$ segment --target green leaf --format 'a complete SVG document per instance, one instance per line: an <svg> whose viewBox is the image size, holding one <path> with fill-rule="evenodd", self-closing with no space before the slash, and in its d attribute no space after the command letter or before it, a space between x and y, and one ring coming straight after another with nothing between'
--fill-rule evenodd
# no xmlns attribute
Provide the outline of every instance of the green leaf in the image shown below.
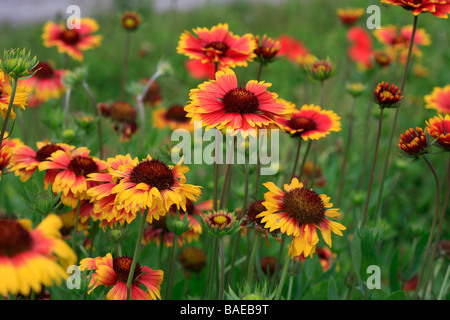
<svg viewBox="0 0 450 320"><path fill-rule="evenodd" d="M398 257L399 253L398 248L395 252L391 262L389 273L389 284L391 292L394 292L400 289L400 286L398 278Z"/></svg>
<svg viewBox="0 0 450 320"><path fill-rule="evenodd" d="M329 281L328 282L328 300L339 300L339 296L338 294L336 282L333 277L330 277Z"/></svg>
<svg viewBox="0 0 450 320"><path fill-rule="evenodd" d="M393 293L385 299L388 300L406 300L406 295L404 291L400 290Z"/></svg>

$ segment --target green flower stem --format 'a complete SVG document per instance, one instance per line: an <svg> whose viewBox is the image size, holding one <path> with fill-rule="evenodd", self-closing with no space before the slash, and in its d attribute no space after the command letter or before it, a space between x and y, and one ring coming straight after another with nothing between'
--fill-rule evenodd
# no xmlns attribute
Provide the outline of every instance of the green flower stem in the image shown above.
<svg viewBox="0 0 450 320"><path fill-rule="evenodd" d="M303 139L299 138L296 155L294 162L293 171L292 169L291 179L295 177L295 173L298 165L299 157L301 148L302 140Z"/></svg>
<svg viewBox="0 0 450 320"><path fill-rule="evenodd" d="M172 247L171 250L171 259L169 271L168 282L167 290L166 295L166 300L170 300L173 286L174 275L175 271L176 257L177 249L178 235L174 234Z"/></svg>
<svg viewBox="0 0 450 320"><path fill-rule="evenodd" d="M252 281L253 283L254 269L254 261L257 249L258 249L259 245L259 240L260 236L256 230L255 233L255 237L253 246L252 250L251 255L248 262L247 279L247 284L251 285Z"/></svg>
<svg viewBox="0 0 450 320"><path fill-rule="evenodd" d="M136 242L133 258L132 264L130 270L127 281L127 299L131 301L131 287L134 273L136 266L142 240L143 234L144 229L148 213L148 210L142 210L142 217L139 230L138 236Z"/></svg>
<svg viewBox="0 0 450 320"><path fill-rule="evenodd" d="M223 237L220 237L218 241L219 241L220 264L220 279L219 283L218 300L223 300L224 288L225 268L224 246L224 242Z"/></svg>
<svg viewBox="0 0 450 320"><path fill-rule="evenodd" d="M130 32L126 32L126 35L124 49L124 54L123 65L121 82L120 95L120 100L123 101L125 97L125 89L127 70L128 61L128 57L130 42Z"/></svg>
<svg viewBox="0 0 450 320"><path fill-rule="evenodd" d="M309 154L310 148L311 150L312 141L310 138L308 141L307 148L303 157L298 178L298 179L300 182L303 174L304 167L307 159L307 158Z"/></svg>
<svg viewBox="0 0 450 320"><path fill-rule="evenodd" d="M67 88L66 90L64 102L64 111L65 115L64 122L65 126L68 126L69 112L70 106L70 102L71 88Z"/></svg>
<svg viewBox="0 0 450 320"><path fill-rule="evenodd" d="M426 281L424 287L424 296L425 298L429 280L432 273L435 260L435 257L439 243L442 231L442 227L444 223L444 219L447 208L450 195L450 157L449 159L447 171L447 178L445 195L444 199L444 203L441 209L436 236L431 253L430 260L430 265L427 272Z"/></svg>
<svg viewBox="0 0 450 320"><path fill-rule="evenodd" d="M214 178L213 191L213 210L216 211L218 210L218 182L219 166L215 161L214 166L214 175L213 180Z"/></svg>
<svg viewBox="0 0 450 320"><path fill-rule="evenodd" d="M2 141L3 141L7 126L8 121L14 104L14 100L18 82L18 78L12 78L11 91L11 93L7 111L5 115L4 121L2 125L0 137L0 146Z"/></svg>
<svg viewBox="0 0 450 320"><path fill-rule="evenodd" d="M78 202L76 212L74 227L72 235L72 250L74 250L75 252L76 241L78 229L78 224L80 213L81 204L81 200L78 200Z"/></svg>
<svg viewBox="0 0 450 320"><path fill-rule="evenodd" d="M343 188L344 183L345 185L345 180L347 168L349 152L352 141L353 131L354 113L356 101L356 97L353 97L352 102L350 114L348 131L347 135L347 139L345 145L341 166L340 179L338 185L337 195L336 200L336 205L339 206L342 194Z"/></svg>
<svg viewBox="0 0 450 320"><path fill-rule="evenodd" d="M96 116L97 120L97 129L99 145L99 159L103 159L104 155L103 140L102 133L101 118L98 111L97 107L97 103L95 98L87 83L83 81L82 85L88 95L93 107L95 116Z"/></svg>
<svg viewBox="0 0 450 320"><path fill-rule="evenodd" d="M423 158L433 175L436 185L435 209L433 217L432 224L426 246L424 259L423 259L419 275L418 282L416 290L416 297L418 297L423 281L423 277L426 264L428 260L431 244L435 233L438 216L440 197L440 185L438 177L436 172L433 166L426 156L424 154Z"/></svg>
<svg viewBox="0 0 450 320"><path fill-rule="evenodd" d="M281 295L286 278L288 269L291 259L289 253L290 252L287 252L285 262L281 276L280 281L278 285L276 294L275 299L276 300L280 300Z"/></svg>
<svg viewBox="0 0 450 320"><path fill-rule="evenodd" d="M442 284L440 292L438 297L437 300L442 300L446 292L447 284L448 280L450 276L450 263L447 268L446 274L445 275L444 280Z"/></svg>
<svg viewBox="0 0 450 320"><path fill-rule="evenodd" d="M400 108L396 108L392 125L390 131L390 136L388 142L387 152L381 177L380 187L379 189L376 208L375 212L378 217L379 211L381 206L384 184L387 172L389 166L390 156L393 141L397 123L398 115ZM407 76L409 68L411 61L412 50L418 23L418 15L415 15L414 18L413 28L409 46L407 58L400 86L399 88L403 96L405 96L404 91Z"/></svg>
<svg viewBox="0 0 450 320"><path fill-rule="evenodd" d="M370 173L369 184L368 186L364 209L363 218L361 227L364 228L365 225L367 220L368 209L369 205L372 187L377 157L380 139L382 127L383 111L381 108L379 116L378 129L374 154L372 165Z"/></svg>
<svg viewBox="0 0 450 320"><path fill-rule="evenodd" d="M211 264L210 272L210 276L209 299L212 300L213 298L213 291L215 281L216 283L215 275L214 277L216 270L216 266L218 255L219 245L219 241L218 237L215 237L214 242L214 249Z"/></svg>

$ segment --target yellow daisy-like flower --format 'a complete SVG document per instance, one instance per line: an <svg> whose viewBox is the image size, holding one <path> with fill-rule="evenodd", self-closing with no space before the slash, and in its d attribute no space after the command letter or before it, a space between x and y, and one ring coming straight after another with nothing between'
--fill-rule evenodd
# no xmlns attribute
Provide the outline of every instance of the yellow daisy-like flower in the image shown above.
<svg viewBox="0 0 450 320"><path fill-rule="evenodd" d="M51 287L54 283L60 284L62 279L66 279L68 275L64 270L70 265L74 264L77 258L75 254L72 250L61 238L59 230L62 226L62 220L54 214L49 214L33 231L31 227L31 221L27 220L0 219L0 296L16 295L20 293L25 296L30 295L32 289L35 293L41 292L43 286Z"/></svg>
<svg viewBox="0 0 450 320"><path fill-rule="evenodd" d="M12 89L6 75L0 69L0 113L4 119L5 119L12 91ZM29 92L28 91L28 86L24 85L23 81L19 81L16 90L14 97L13 105L18 107L23 111L27 105L28 96ZM13 108L10 114L10 119L15 119L16 115Z"/></svg>
<svg viewBox="0 0 450 320"><path fill-rule="evenodd" d="M119 166L118 170L113 170L109 169L114 181L119 181L110 192L117 194L115 200L115 205L118 210L124 209L130 211L134 214L140 210L148 210L148 215L147 220L150 224L154 219L158 220L160 216L165 215L173 205L186 211L186 203L187 199L194 201L201 193L200 187L186 183L185 173L189 171L188 167L182 165L182 160L175 166L167 165L158 159L152 159L149 154L147 158L140 162L136 159L132 160L131 164Z"/></svg>
<svg viewBox="0 0 450 320"><path fill-rule="evenodd" d="M264 184L270 191L264 194L264 200L263 204L267 209L256 216L262 218L260 223L265 223L264 227L272 231L277 229L289 236L292 236L289 252L290 257L295 257L302 254L305 258L308 256L312 257L319 239L316 228L319 229L325 242L331 248L331 232L342 236L341 230L346 230L345 226L330 219L336 218L340 216L339 209L333 208L330 202L330 197L324 194L318 194L311 189L304 188L297 178L293 178L290 184L284 184L285 193L272 182L268 182Z"/></svg>

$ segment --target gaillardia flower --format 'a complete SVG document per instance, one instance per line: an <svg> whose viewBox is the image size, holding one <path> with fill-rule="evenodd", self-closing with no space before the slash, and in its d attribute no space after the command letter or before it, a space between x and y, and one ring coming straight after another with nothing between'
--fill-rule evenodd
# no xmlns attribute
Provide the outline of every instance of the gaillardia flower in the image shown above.
<svg viewBox="0 0 450 320"><path fill-rule="evenodd" d="M425 107L429 109L435 109L440 113L446 114L450 114L450 84L449 84L442 88L438 87L434 88L431 94L425 96L425 99L424 97L426 103Z"/></svg>
<svg viewBox="0 0 450 320"><path fill-rule="evenodd" d="M329 197L324 194L318 194L311 189L304 188L297 178L293 178L290 184L284 184L284 192L271 182L263 184L270 190L264 194L264 200L263 205L268 209L257 216L262 218L261 222L271 231L278 229L289 236L293 235L289 251L290 257L295 257L303 254L304 257L312 256L319 240L316 228L320 230L323 238L329 247L331 247L331 232L342 236L341 230L347 229L341 224L329 219L339 217L338 209L332 208L332 204Z"/></svg>
<svg viewBox="0 0 450 320"><path fill-rule="evenodd" d="M344 9L340 8L337 10L337 14L341 21L343 25L348 26L350 26L354 24L363 16L365 12L363 8L346 8Z"/></svg>
<svg viewBox="0 0 450 320"><path fill-rule="evenodd" d="M316 81L324 81L332 77L334 74L336 70L336 66L330 62L327 58L327 60L322 60L316 59L315 61L311 63L305 68L307 73L309 74L310 78Z"/></svg>
<svg viewBox="0 0 450 320"><path fill-rule="evenodd" d="M10 294L16 295L21 294L28 297L32 291L38 294L42 290L43 286L49 287L55 284L60 284L62 280L67 278L66 268L76 262L76 255L68 245L61 238L59 230L62 226L62 222L60 218L54 214L50 214L34 229L31 228L31 221L27 220L17 220L0 218L0 296L6 297Z"/></svg>
<svg viewBox="0 0 450 320"><path fill-rule="evenodd" d="M82 200L88 200L87 190L95 185L95 182L87 180L87 176L92 173L105 171L107 167L106 162L89 155L91 151L85 147L80 147L69 152L62 150L58 150L54 152L45 160L39 163L38 167L39 171L56 169L60 171L54 177L52 184L52 191L57 194L61 192L61 199L62 203L73 208L77 206L78 202Z"/></svg>
<svg viewBox="0 0 450 320"><path fill-rule="evenodd" d="M375 101L381 109L388 108L396 108L399 106L399 102L403 97L400 90L395 84L391 84L391 85L387 82L383 81L377 85L374 91L374 97Z"/></svg>
<svg viewBox="0 0 450 320"><path fill-rule="evenodd" d="M298 62L311 56L310 51L306 48L302 42L291 36L286 34L282 34L277 39L280 44L280 49L277 55L286 57L287 60L293 63L298 63Z"/></svg>
<svg viewBox="0 0 450 320"><path fill-rule="evenodd" d="M206 213L202 213L202 216L204 223L207 227L209 234L215 237L219 237L231 234L238 231L240 227L240 223L236 216L234 212L229 212L223 209L216 211L211 211Z"/></svg>
<svg viewBox="0 0 450 320"><path fill-rule="evenodd" d="M281 48L281 44L278 40L270 38L264 35L261 40L259 35L255 35L255 39L257 46L254 51L256 56L255 60L256 60L263 64L267 64L273 61L277 56Z"/></svg>
<svg viewBox="0 0 450 320"><path fill-rule="evenodd" d="M239 88L237 79L235 73L230 69L216 72L216 79L205 82L197 88L190 91L190 104L185 107L188 117L192 118L191 122L197 121L201 121L203 126L206 126L206 130L213 128L221 129L225 128L234 133L241 132L245 137L249 132L249 130L270 129L279 127L276 118L289 118L291 113L291 106L280 101L277 94L268 91L267 89L272 84L253 80L249 81L245 86Z"/></svg>
<svg viewBox="0 0 450 320"><path fill-rule="evenodd" d="M438 145L447 151L450 151L450 115L445 113L445 116L438 114L438 115L426 121L426 130L433 138L437 140Z"/></svg>
<svg viewBox="0 0 450 320"><path fill-rule="evenodd" d="M11 97L12 89L7 77L0 69L0 113L4 119L6 115L9 103ZM29 88L20 80L18 83L13 101L13 105L18 107L22 110L24 110L28 103ZM11 119L15 119L16 115L13 108L9 116Z"/></svg>
<svg viewBox="0 0 450 320"><path fill-rule="evenodd" d="M390 4L394 6L400 6L407 10L411 11L415 15L419 15L419 14L428 12L435 16L439 18L447 18L447 16L450 12L450 2L447 0L381 0L381 3L385 3Z"/></svg>
<svg viewBox="0 0 450 320"><path fill-rule="evenodd" d="M399 140L398 145L405 155L416 159L425 154L429 153L429 147L428 143L427 138L422 128L416 126L416 130L412 129L413 128L408 129L405 133L400 135L400 139Z"/></svg>
<svg viewBox="0 0 450 320"><path fill-rule="evenodd" d="M182 165L182 160L174 166L168 165L158 159L152 159L149 154L146 159L139 162L136 158L129 165L121 165L118 170L110 170L114 181L118 182L111 191L116 194L115 204L118 210L123 209L130 211L134 214L138 211L148 210L147 222L151 223L153 219L158 220L160 216L164 216L173 204L186 211L186 202L188 198L194 201L201 193L200 187L186 183L186 178L184 174L188 172L189 168Z"/></svg>
<svg viewBox="0 0 450 320"><path fill-rule="evenodd" d="M61 80L63 75L65 71L61 69L54 69L50 63L44 62L39 62L35 68L32 70L36 72L32 77L22 80L22 83L31 89L30 101L29 103L31 107L38 106L52 98L58 99L64 93L66 89Z"/></svg>
<svg viewBox="0 0 450 320"><path fill-rule="evenodd" d="M81 18L79 28L75 28L69 29L64 23L60 24L57 24L51 21L47 22L44 27L42 37L45 47L54 47L56 46L59 53L66 53L74 59L81 61L83 60L83 51L94 48L99 46L102 38L102 35L93 35L99 28L98 24L94 19L88 18Z"/></svg>
<svg viewBox="0 0 450 320"><path fill-rule="evenodd" d="M183 267L183 268L186 273L193 272L197 274L201 272L206 265L207 261L206 255L202 249L193 246L189 246L182 249L178 256L178 260Z"/></svg>
<svg viewBox="0 0 450 320"><path fill-rule="evenodd" d="M190 131L194 131L194 126L190 122L190 118L187 117L187 113L182 105L178 104L174 104L168 108L159 108L153 112L153 123L156 128L161 129L170 128L170 130L181 129L185 129Z"/></svg>
<svg viewBox="0 0 450 320"><path fill-rule="evenodd" d="M80 261L80 270L95 270L89 286L93 288L87 293L90 294L96 287L101 286L112 287L108 292L106 296L107 300L127 300L127 283L133 259L125 256L113 258L109 252L105 257L87 258ZM160 289L163 279L164 272L161 270L153 270L146 266L141 266L138 262L133 274L131 286L131 300L154 300L161 299Z"/></svg>
<svg viewBox="0 0 450 320"><path fill-rule="evenodd" d="M293 112L290 119L279 119L278 121L282 126L285 131L295 136L299 136L305 141L309 139L313 140L317 140L326 136L332 132L337 132L341 130L341 126L340 117L334 112L330 110L323 110L320 106L312 105L303 105L300 109Z"/></svg>
<svg viewBox="0 0 450 320"><path fill-rule="evenodd" d="M2 174L11 168L12 164L10 160L15 149L16 148L23 146L23 142L19 139L18 138L14 139L9 139L7 138L0 142L0 179L1 181Z"/></svg>
<svg viewBox="0 0 450 320"><path fill-rule="evenodd" d="M24 182L30 178L38 167L41 162L48 160L53 153L59 150L69 152L75 148L72 146L61 143L56 143L54 144L49 141L40 141L36 143L37 147L37 151L33 150L30 146L23 145L15 149L11 157L12 166L11 170L14 171L16 176L20 176L21 181ZM44 180L45 186L47 187L49 183L53 183L55 175L59 172L59 169L51 169L46 172Z"/></svg>
<svg viewBox="0 0 450 320"><path fill-rule="evenodd" d="M222 67L247 66L247 61L251 61L254 57L254 50L256 46L251 34L246 34L242 36L235 35L228 30L228 24L218 24L210 29L206 28L199 28L193 29L194 35L186 30L180 37L177 48L177 53L186 55L191 59L199 59L205 63L217 63Z"/></svg>
<svg viewBox="0 0 450 320"><path fill-rule="evenodd" d="M124 29L128 31L133 31L137 29L140 25L141 23L141 19L139 15L135 12L130 11L124 13L121 18L121 24Z"/></svg>

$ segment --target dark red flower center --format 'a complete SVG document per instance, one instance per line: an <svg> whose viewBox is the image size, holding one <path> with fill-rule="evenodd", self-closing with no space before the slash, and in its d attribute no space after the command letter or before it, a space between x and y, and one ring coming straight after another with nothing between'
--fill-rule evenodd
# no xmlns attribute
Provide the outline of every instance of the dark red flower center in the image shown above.
<svg viewBox="0 0 450 320"><path fill-rule="evenodd" d="M117 101L119 102L114 102L109 108L109 115L115 120L121 122L134 122L136 118L136 112L135 108L129 103L127 102Z"/></svg>
<svg viewBox="0 0 450 320"><path fill-rule="evenodd" d="M129 178L131 182L138 184L140 183L144 183L159 190L164 190L168 189L175 183L175 179L172 171L167 165L162 162L158 160L153 159L151 160L145 160L136 165L130 174Z"/></svg>
<svg viewBox="0 0 450 320"><path fill-rule="evenodd" d="M310 224L318 224L324 219L325 215L325 207L323 202L319 195L311 189L301 188L296 188L286 193L283 199L283 208L290 216L294 218L298 221L299 225Z"/></svg>
<svg viewBox="0 0 450 320"><path fill-rule="evenodd" d="M0 219L0 257L2 256L13 257L20 253L28 251L32 248L33 240L29 231L24 228L20 223L14 220Z"/></svg>
<svg viewBox="0 0 450 320"><path fill-rule="evenodd" d="M45 161L46 160L55 152L59 150L63 150L64 149L59 146L54 144L47 144L38 150L36 153L35 159L39 162Z"/></svg>
<svg viewBox="0 0 450 320"><path fill-rule="evenodd" d="M302 116L293 116L289 122L289 127L296 130L302 130L303 133L311 131L316 129L316 122L313 120L309 118Z"/></svg>
<svg viewBox="0 0 450 320"><path fill-rule="evenodd" d="M222 98L222 102L224 107L227 112L244 114L249 113L255 113L258 109L259 105L259 101L257 97L251 92L243 88L234 88L226 93Z"/></svg>
<svg viewBox="0 0 450 320"><path fill-rule="evenodd" d="M134 259L124 256L122 257L118 257L113 259L113 269L117 275L118 279L119 282L123 282L127 283L128 277L130 273L133 260ZM133 276L132 283L134 283L142 273L141 267L139 263L137 263L134 271Z"/></svg>
<svg viewBox="0 0 450 320"><path fill-rule="evenodd" d="M77 156L70 160L70 162L68 168L75 173L76 176L82 176L80 175L86 176L91 173L97 172L98 170L98 166L96 162L90 157Z"/></svg>
<svg viewBox="0 0 450 320"><path fill-rule="evenodd" d="M62 31L59 38L65 43L71 45L73 45L79 42L80 40L80 34L76 31L73 29L64 29L66 30Z"/></svg>
<svg viewBox="0 0 450 320"><path fill-rule="evenodd" d="M225 56L225 55L229 48L229 46L223 42L219 41L213 41L205 46L205 49L214 49L214 50L219 52L219 56Z"/></svg>
<svg viewBox="0 0 450 320"><path fill-rule="evenodd" d="M246 216L247 220L254 222L259 224L262 218L257 218L256 216L262 212L267 210L265 206L261 203L264 202L261 200L251 203L247 210Z"/></svg>
<svg viewBox="0 0 450 320"><path fill-rule="evenodd" d="M184 107L180 105L175 105L171 107L166 111L165 115L165 119L181 123L188 122L189 122L189 118L186 117L187 113L184 109Z"/></svg>
<svg viewBox="0 0 450 320"><path fill-rule="evenodd" d="M35 76L40 79L47 79L52 78L54 77L54 73L53 69L50 65L50 64L43 62L39 62L33 70L34 71L36 71Z"/></svg>
<svg viewBox="0 0 450 320"><path fill-rule="evenodd" d="M225 227L231 224L231 219L228 215L224 214L215 214L211 216L209 220L211 225L214 226L221 227Z"/></svg>

